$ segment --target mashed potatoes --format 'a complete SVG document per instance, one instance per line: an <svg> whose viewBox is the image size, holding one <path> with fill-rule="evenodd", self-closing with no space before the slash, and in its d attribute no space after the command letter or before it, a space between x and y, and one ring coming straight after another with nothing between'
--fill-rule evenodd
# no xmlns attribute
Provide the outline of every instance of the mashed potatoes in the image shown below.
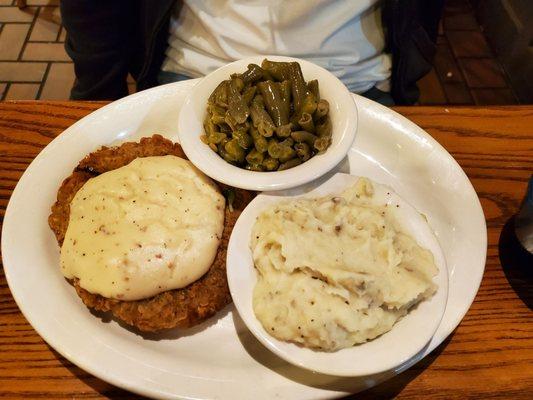
<svg viewBox="0 0 533 400"><path fill-rule="evenodd" d="M213 263L223 233L225 200L213 182L198 170L188 161L172 155L155 157L137 158L127 165L100 175L87 181L76 194L70 205L70 219L61 251L61 271L69 279L77 278L80 286L90 292L109 298L124 300L137 300L147 298L168 290L185 287L205 274Z"/></svg>
<svg viewBox="0 0 533 400"><path fill-rule="evenodd" d="M254 263L258 273L258 281L254 290L253 306L256 316L271 335L279 339L298 343L311 348L333 351L370 340L386 332L417 303L431 296L437 288L431 279L438 273L431 252L420 247L398 224L395 215L400 211L395 205L388 206L374 198L372 184L367 179L359 179L356 184L337 197L330 196L316 199L304 199L276 204L262 212L253 227L251 245Z"/></svg>

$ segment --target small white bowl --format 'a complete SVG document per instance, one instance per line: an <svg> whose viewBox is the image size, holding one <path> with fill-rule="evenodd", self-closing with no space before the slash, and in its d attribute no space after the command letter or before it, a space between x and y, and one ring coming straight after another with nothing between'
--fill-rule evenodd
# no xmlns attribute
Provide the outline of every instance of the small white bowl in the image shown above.
<svg viewBox="0 0 533 400"><path fill-rule="evenodd" d="M422 356L422 351L438 328L446 307L448 291L448 274L444 256L436 238L424 217L386 185L374 184L375 195L380 199L386 199L387 204L399 205L403 211L398 216L398 221L405 230L410 233L421 246L431 251L439 271L434 281L438 286L436 293L428 300L423 301L393 326L392 330L371 341L335 352L320 352L279 340L269 335L255 315L252 304L253 292L257 279L250 247L251 231L257 217L266 207L278 202L301 197L319 197L331 194L341 193L347 186L356 182L359 177L338 173L318 187L297 189L300 194L279 192L272 194L260 194L247 207L240 216L231 234L227 255L227 274L230 291L238 313L254 336L264 345L280 357L297 366L317 372L337 376L365 376L395 369L411 359Z"/></svg>
<svg viewBox="0 0 533 400"><path fill-rule="evenodd" d="M252 190L270 191L294 187L311 181L325 174L343 159L354 141L357 125L357 111L355 103L347 88L330 72L312 63L299 59L277 56L257 56L240 60L219 68L202 79L193 89L181 108L178 125L180 143L187 156L196 167L215 180L235 187ZM249 171L229 164L200 140L203 130L203 121L205 117L208 97L220 82L229 78L232 73L245 72L249 63L261 64L264 58L274 61L299 61L306 82L315 78L319 81L320 96L329 102L332 125L332 144L323 154L315 156L301 165L284 171L274 172L259 172Z"/></svg>

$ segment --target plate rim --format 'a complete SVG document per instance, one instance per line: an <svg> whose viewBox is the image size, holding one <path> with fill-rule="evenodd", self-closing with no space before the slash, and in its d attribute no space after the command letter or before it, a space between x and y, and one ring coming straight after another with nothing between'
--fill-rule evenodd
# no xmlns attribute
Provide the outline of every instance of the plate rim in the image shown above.
<svg viewBox="0 0 533 400"><path fill-rule="evenodd" d="M12 200L17 197L20 190L20 182L24 180L27 172L40 163L43 157L51 151L70 134L89 120L96 117L120 105L148 95L156 95L159 100L165 93L183 83L178 82L152 88L126 97L97 109L68 127L41 150L28 166L17 183L10 197L6 210L2 227L2 238L1 243L4 271L10 292L21 312L36 332L56 351L75 365L95 376L120 388L146 396L167 396L169 394L153 387L149 388L138 386L134 380L107 374L97 367L86 364L84 358L76 358L76 354L72 354L55 341L53 335L42 331L42 327L33 325L30 311L24 305L17 291L13 291L12 278L13 269L5 266L11 265L10 256L10 250L6 251L6 232L9 236L9 227L12 223L11 216ZM404 365L397 368L394 372L399 373L412 366L444 341L458 325L470 308L478 291L486 267L487 245L487 236L486 221L479 197L465 172L447 150L430 135L421 128L405 117L395 111L360 96L354 94L360 110L369 104L394 118L399 118L420 136L428 140L446 155L460 172L473 196L477 200L476 207L482 222L484 235L482 239L483 256L479 263L482 267L479 270L477 279L469 285L473 289L471 298L464 301L465 307L448 325L438 342ZM342 396L341 391L336 394L332 394L332 398ZM194 86L190 80L186 85ZM181 398L196 398L181 396Z"/></svg>
<svg viewBox="0 0 533 400"><path fill-rule="evenodd" d="M402 365L418 355L429 344L440 325L445 313L448 300L449 273L445 255L431 226L426 222L425 227L429 230L434 249L433 256L439 265L440 271L432 278L433 282L441 276L443 285L438 288L440 297L436 301L440 311L432 324L431 332L422 343L419 343L415 351L408 356L387 365L388 368L368 370L364 373L357 371L362 368L355 367L357 372L341 371L335 367L329 369L318 366L314 368L306 365L292 353L285 353L278 345L285 347L286 342L269 335L253 312L246 311L249 298L236 301L233 292L238 290L237 263L235 259L238 248L244 245L233 235L236 229L242 237L243 231L250 234L253 226L243 225L242 217L249 220L266 208L278 203L290 200L319 198L330 196L334 193L338 193L339 185L344 186L344 190L348 188L346 181L351 180L360 179L364 177L349 173L337 172L319 185L299 193L287 193L283 191L284 196L278 196L278 193L263 192L259 194L245 207L236 223L228 244L227 264L229 265L231 258L233 267L227 267L228 285L234 299L233 303L242 320L248 325L248 321L252 320L252 327L248 326L249 331L266 347L275 354L289 363L316 373L327 374L344 377L359 378L383 373L394 369ZM382 191L390 191L395 199L404 207L408 207L410 213L414 212L420 214L408 200L397 194L393 188L386 184L372 180L372 185L380 187ZM393 325L407 318L404 316ZM252 266L246 269L253 269L253 260L251 260ZM332 186L338 188L331 192ZM360 347L366 344L361 342ZM330 194L324 195L324 191ZM350 347L342 350L350 350ZM368 342L373 342L376 338Z"/></svg>

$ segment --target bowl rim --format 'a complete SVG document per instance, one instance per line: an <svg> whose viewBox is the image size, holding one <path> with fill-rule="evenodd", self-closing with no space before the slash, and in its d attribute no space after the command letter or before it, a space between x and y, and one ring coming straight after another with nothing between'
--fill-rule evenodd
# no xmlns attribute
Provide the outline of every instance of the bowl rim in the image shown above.
<svg viewBox="0 0 533 400"><path fill-rule="evenodd" d="M250 233L256 217L262 210L276 203L303 198L314 198L338 192L338 188L354 182L363 176L341 173L337 173L326 181L309 190L297 191L290 191L272 194L267 193L261 194L252 200L241 214L234 227L228 244L227 259L227 267L228 283L235 307L244 323L249 330L262 344L279 357L296 366L315 372L335 376L351 377L368 376L393 370L400 367L410 360L421 356L437 330L446 310L449 293L449 273L444 253L433 230L426 220L424 226L426 237L433 243L431 250L436 263L439 267L439 273L432 279L439 282L438 295L428 299L433 302L433 307L426 303L426 307L433 311L436 307L439 311L438 315L431 314L433 318L431 327L425 333L411 348L408 353L396 356L379 366L369 367L363 362L357 367L349 371L337 365L327 367L326 362L319 364L315 362L312 366L304 360L305 356L301 357L301 352L313 351L300 346L296 355L286 348L296 345L280 340L268 334L247 302L251 300L248 295L249 288L243 291L242 285L237 282L242 274L242 267L255 271L249 247L249 238L242 239L241 234ZM403 207L407 207L410 214L414 212L420 215L414 206L404 198L397 194L391 186L372 180L372 183L391 193L391 197ZM341 352L349 352L378 340L393 331L397 324L403 322L403 330L409 321L413 322L413 318L405 319L412 313L409 313L394 324L391 330L367 342L351 347L339 350ZM247 255L242 255L245 244L247 248ZM241 261L237 267L235 262L237 258ZM333 357L339 352L327 353ZM383 350L392 352L392 348ZM253 276L257 276L257 272L253 272ZM238 268L241 272L237 275ZM394 331L399 334L398 330Z"/></svg>
<svg viewBox="0 0 533 400"><path fill-rule="evenodd" d="M318 178L332 169L343 160L355 140L358 123L358 116L357 107L352 95L341 81L331 73L325 69L308 61L292 57L263 55L259 55L238 60L220 67L203 78L195 86L184 102L178 118L178 133L180 142L185 153L189 159L196 167L216 181L242 189L268 191L286 189L302 185ZM317 155L300 165L284 171L274 171L270 172L250 171L229 164L200 140L200 133L196 134L190 125L201 126L201 117L197 115L198 102L202 102L204 110L207 99L204 95L202 99L198 98L200 91L211 93L221 80L228 78L231 73L245 70L247 65L251 63L259 63L266 58L276 61L294 61L299 62L303 69L311 69L324 78L333 89L339 93L335 100L327 99L330 104L334 103L343 116L339 123L338 133L334 132L333 136L337 135L338 140L327 149L323 154Z"/></svg>

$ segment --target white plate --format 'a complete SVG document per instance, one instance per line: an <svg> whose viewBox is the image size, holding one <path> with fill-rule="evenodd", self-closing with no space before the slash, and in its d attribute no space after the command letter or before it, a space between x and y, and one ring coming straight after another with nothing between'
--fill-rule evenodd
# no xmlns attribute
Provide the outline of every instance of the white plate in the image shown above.
<svg viewBox="0 0 533 400"><path fill-rule="evenodd" d="M355 379L313 374L292 366L274 355L257 341L230 307L201 326L185 332L177 331L145 339L112 322L106 323L90 313L63 278L58 268L59 254L55 239L47 224L47 218L59 185L81 158L102 144L126 139L133 140L158 132L173 140L177 138L177 114L184 98L197 81L187 81L159 87L130 96L100 109L70 127L43 150L27 169L13 193L5 215L2 234L2 252L6 276L13 295L23 314L41 336L55 349L72 362L101 379L138 393L154 397L208 399L217 398L248 399L270 399L274 397L300 399L336 397L370 387L408 367L439 345L460 322L474 298L484 271L486 251L486 226L479 200L467 177L450 155L424 131L393 111L360 97L356 98L359 115L358 135L347 158L338 168L388 184L402 197L408 192L411 204L427 216L445 255L449 273L449 295L445 315L433 339L418 356L390 373Z"/></svg>
<svg viewBox="0 0 533 400"><path fill-rule="evenodd" d="M228 246L227 267L228 282L235 307L246 325L258 340L280 357L297 366L321 373L339 376L365 376L393 369L404 363L421 351L434 335L445 311L448 289L448 276L445 259L439 244L424 217L403 198L399 197L391 187L373 182L375 203L387 204L392 208L399 206L396 218L402 228L412 236L419 245L431 251L439 271L433 280L438 286L437 292L429 299L420 303L395 325L392 330L366 343L334 352L320 352L278 340L269 334L256 317L253 308L253 293L257 280L257 274L249 245L255 221L264 209L288 198L313 198L339 194L358 181L359 177L342 173L337 173L324 182L311 183L289 192L269 192L258 195L244 210L237 221L232 232Z"/></svg>
<svg viewBox="0 0 533 400"><path fill-rule="evenodd" d="M180 112L178 123L180 135L179 140L187 157L207 175L220 182L236 187L252 190L272 191L294 187L312 181L334 168L347 154L354 140L357 126L357 108L350 93L342 82L326 69L304 60L279 56L254 56L225 65L214 71L201 80L185 101ZM323 154L317 155L300 165L283 171L267 172L249 171L229 164L200 140L200 136L203 131L203 122L205 118L207 100L215 88L232 74L244 72L250 63L260 64L266 58L272 61L284 62L297 61L300 65L306 82L317 78L320 86L320 95L329 102L333 133L331 145Z"/></svg>

